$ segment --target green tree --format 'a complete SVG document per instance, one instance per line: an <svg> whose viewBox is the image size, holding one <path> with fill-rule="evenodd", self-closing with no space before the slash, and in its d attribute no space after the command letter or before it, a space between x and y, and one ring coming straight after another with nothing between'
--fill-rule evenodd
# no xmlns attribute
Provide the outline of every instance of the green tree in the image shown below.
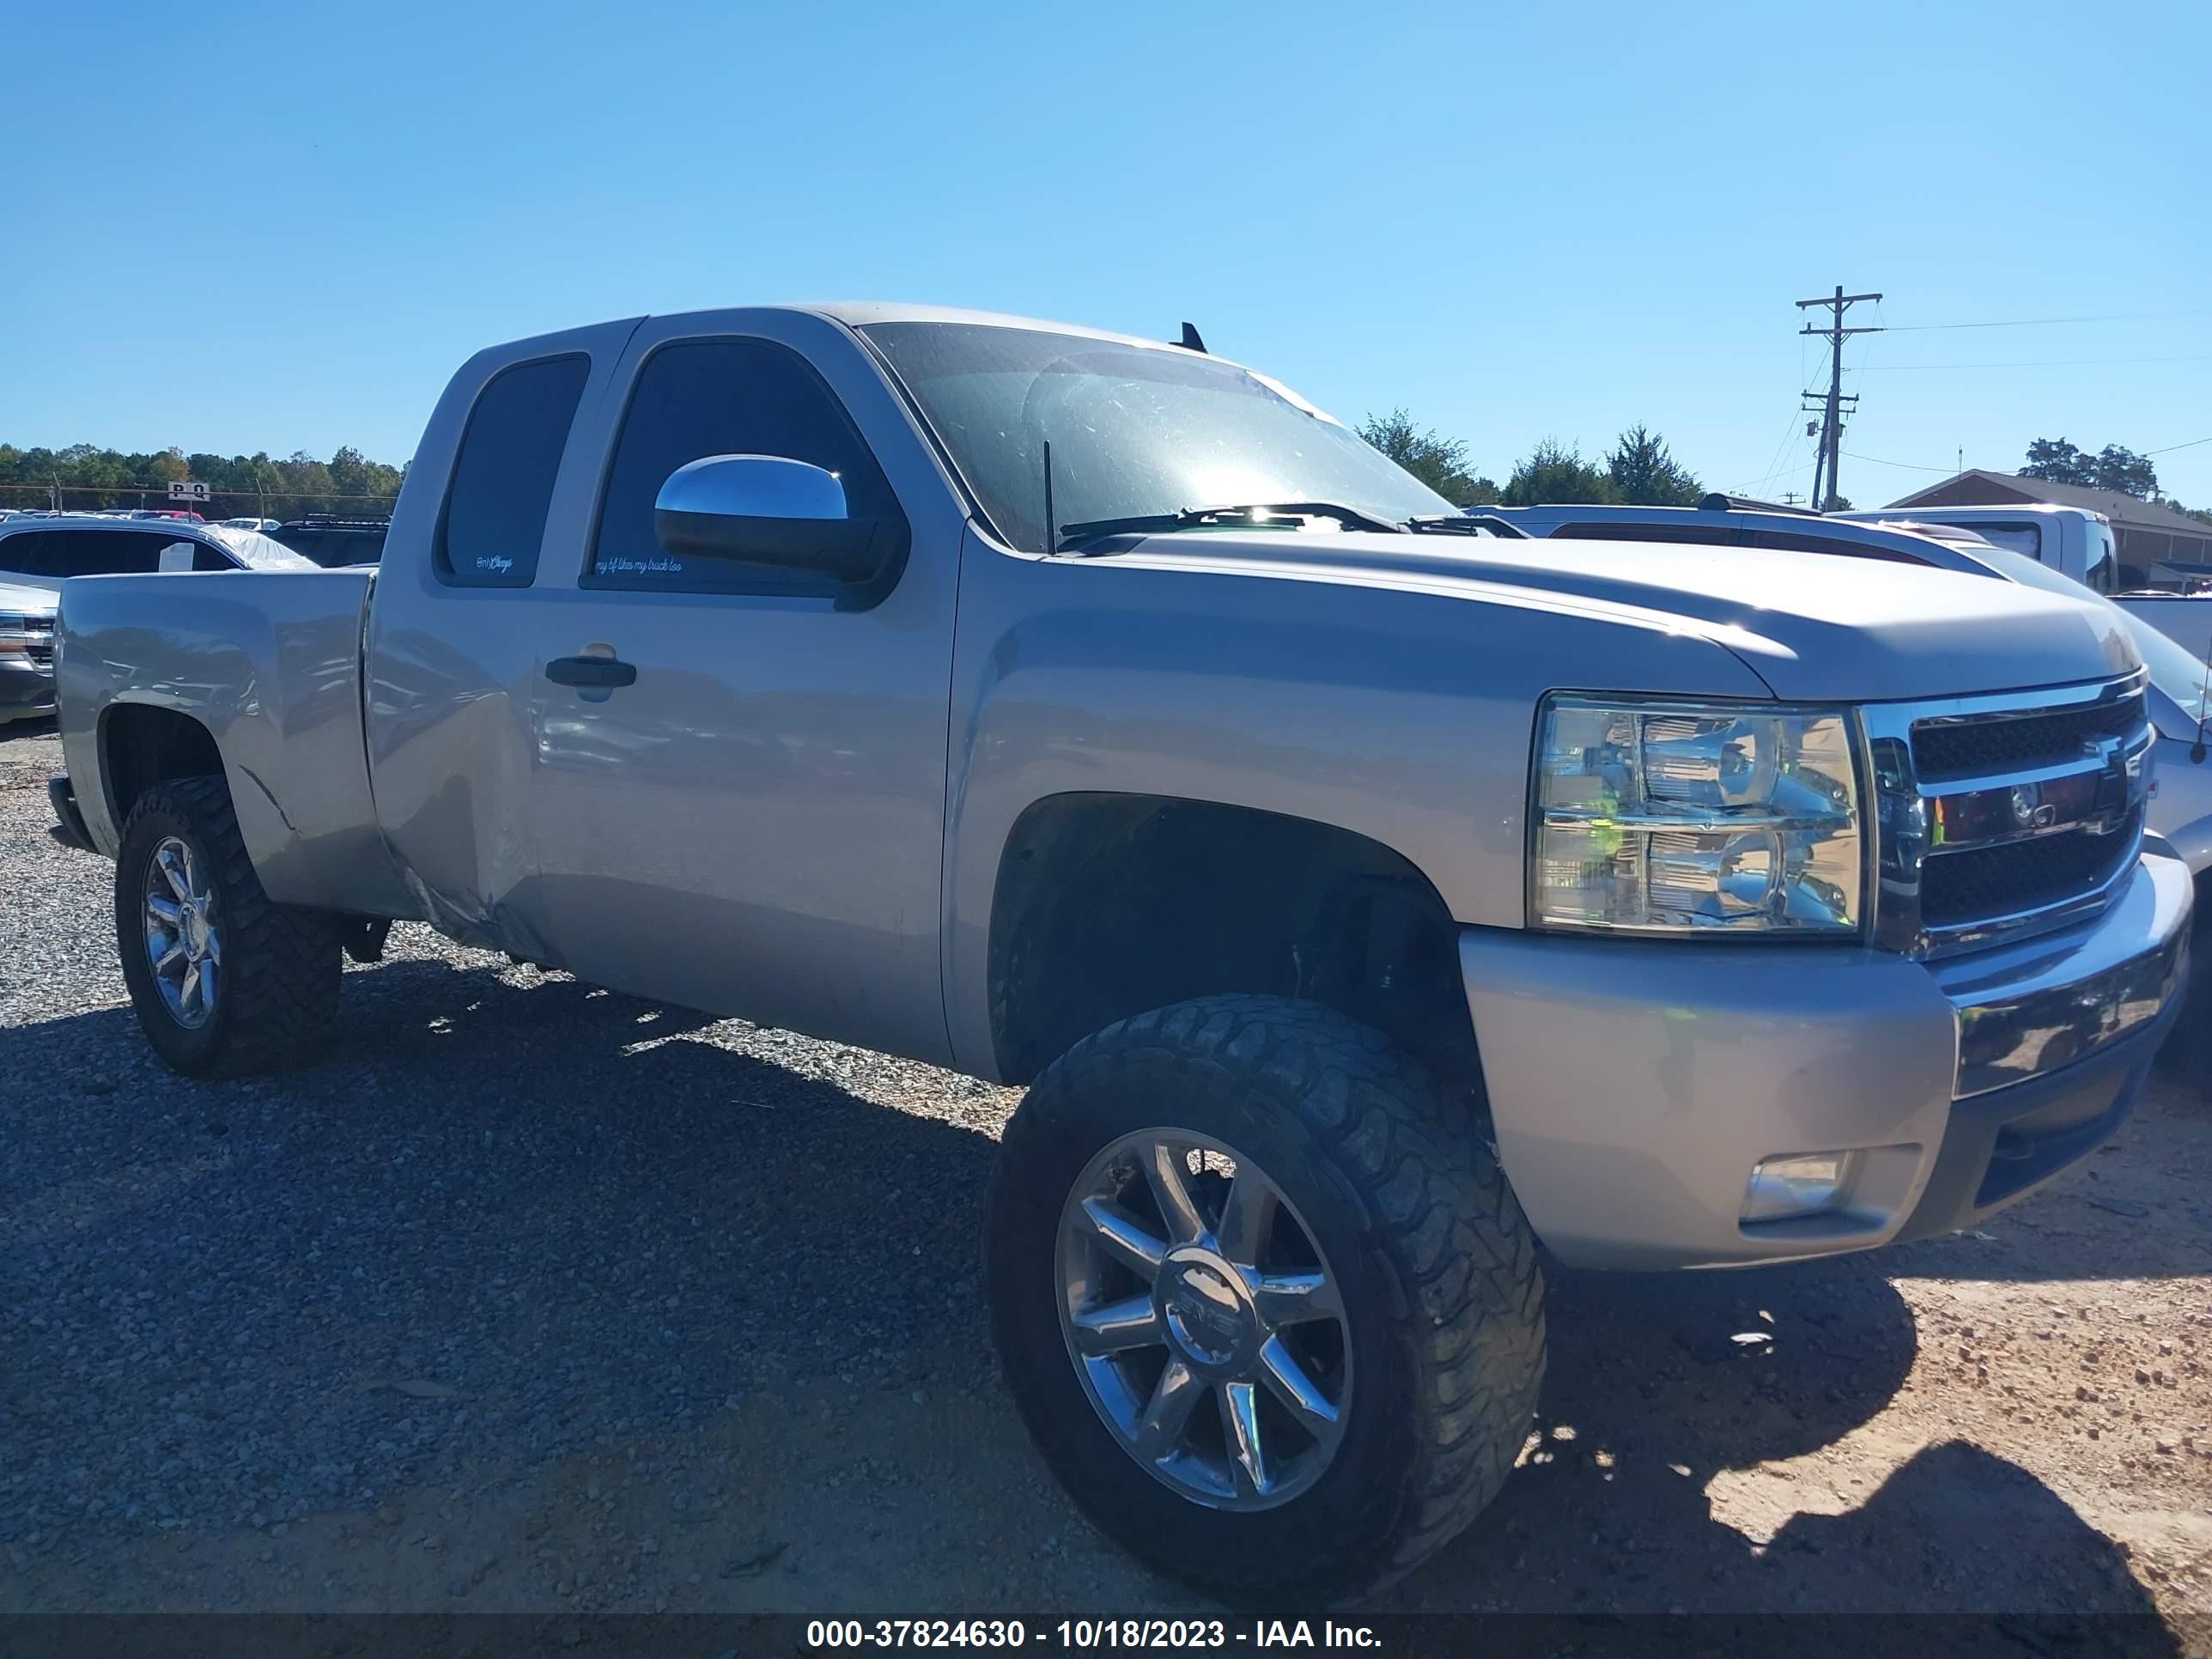
<svg viewBox="0 0 2212 1659"><path fill-rule="evenodd" d="M2160 492L2154 466L2148 459L2121 446L2108 445L2094 455L2063 440L2039 439L2030 442L2021 475L2052 482L2112 490L2148 501L2157 499Z"/></svg>
<svg viewBox="0 0 2212 1659"><path fill-rule="evenodd" d="M1616 504L1620 498L1610 474L1584 461L1577 448L1548 438L1540 441L1529 455L1516 465L1500 496L1504 505L1524 506L1550 503L1583 504Z"/></svg>
<svg viewBox="0 0 2212 1659"><path fill-rule="evenodd" d="M2099 454L2094 462L2095 487L2124 493L2148 501L2156 498L2160 492L2154 465L2145 457L2122 447L2108 445Z"/></svg>
<svg viewBox="0 0 2212 1659"><path fill-rule="evenodd" d="M359 451L350 447L342 447L335 453L326 467L334 490L340 495L358 495L368 494L368 463Z"/></svg>
<svg viewBox="0 0 2212 1659"><path fill-rule="evenodd" d="M2056 483L2085 485L2090 483L2089 459L2069 441L2037 439L2028 446L2026 460L2020 475Z"/></svg>
<svg viewBox="0 0 2212 1659"><path fill-rule="evenodd" d="M179 447L155 453L125 453L82 443L57 449L0 444L0 507L44 507L52 505L58 488L62 505L73 510L160 506L172 481L206 482L215 493L209 517L272 514L291 518L315 511L356 516L384 516L404 480L404 469L368 459L352 447L342 447L327 465L301 451L281 462L263 453L228 457L204 452L187 453Z"/></svg>
<svg viewBox="0 0 2212 1659"><path fill-rule="evenodd" d="M1705 493L1701 483L1674 459L1663 439L1641 424L1625 431L1607 461L1607 472L1619 501L1624 504L1695 507Z"/></svg>
<svg viewBox="0 0 2212 1659"><path fill-rule="evenodd" d="M1360 435L1381 453L1456 506L1493 504L1499 499L1497 485L1489 478L1473 475L1467 470L1468 445L1463 441L1444 438L1433 428L1417 430L1407 411L1400 406L1385 417L1369 413L1359 428Z"/></svg>
<svg viewBox="0 0 2212 1659"><path fill-rule="evenodd" d="M331 497L336 495L335 483L328 468L304 451L297 451L286 460L277 464L289 490L302 495Z"/></svg>

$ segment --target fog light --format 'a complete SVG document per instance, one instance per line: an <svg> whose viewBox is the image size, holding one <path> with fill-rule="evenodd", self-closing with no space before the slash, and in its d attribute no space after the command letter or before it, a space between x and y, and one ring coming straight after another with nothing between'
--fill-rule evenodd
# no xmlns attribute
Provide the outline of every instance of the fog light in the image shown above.
<svg viewBox="0 0 2212 1659"><path fill-rule="evenodd" d="M1745 1222L1770 1221L1824 1212L1841 1206L1856 1155L1847 1152L1791 1155L1763 1160L1754 1168L1747 1184L1740 1219Z"/></svg>

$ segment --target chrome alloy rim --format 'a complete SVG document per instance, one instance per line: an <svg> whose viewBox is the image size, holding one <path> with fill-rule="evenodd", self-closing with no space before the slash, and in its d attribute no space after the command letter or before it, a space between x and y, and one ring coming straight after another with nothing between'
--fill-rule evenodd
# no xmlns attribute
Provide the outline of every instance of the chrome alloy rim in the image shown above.
<svg viewBox="0 0 2212 1659"><path fill-rule="evenodd" d="M1339 1285L1312 1233L1277 1185L1251 1160L1211 1137L1156 1127L1120 1139L1090 1161L1065 1203L1059 1239L1060 1313L1067 1350L1093 1407L1124 1449L1152 1475L1188 1499L1219 1510L1262 1510L1291 1500L1321 1477L1342 1439L1352 1386L1349 1331Z"/></svg>
<svg viewBox="0 0 2212 1659"><path fill-rule="evenodd" d="M201 1028L214 1016L219 997L222 944L216 917L216 900L204 864L187 842L172 836L159 843L147 866L143 907L143 928L146 951L155 982L171 1016L183 1027Z"/></svg>

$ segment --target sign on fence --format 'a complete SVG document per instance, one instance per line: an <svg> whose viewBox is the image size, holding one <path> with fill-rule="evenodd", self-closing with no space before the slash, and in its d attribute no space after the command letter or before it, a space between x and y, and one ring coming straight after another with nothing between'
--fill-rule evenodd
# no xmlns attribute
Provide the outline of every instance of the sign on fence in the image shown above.
<svg viewBox="0 0 2212 1659"><path fill-rule="evenodd" d="M168 498L173 502L187 502L204 504L211 499L210 487L206 483L198 481L171 481L167 488Z"/></svg>

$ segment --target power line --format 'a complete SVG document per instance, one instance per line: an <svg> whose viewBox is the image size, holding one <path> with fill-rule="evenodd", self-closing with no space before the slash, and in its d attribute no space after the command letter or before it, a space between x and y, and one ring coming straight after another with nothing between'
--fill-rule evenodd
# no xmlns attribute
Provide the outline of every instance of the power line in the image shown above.
<svg viewBox="0 0 2212 1659"><path fill-rule="evenodd" d="M1790 414L1784 433L1771 455L1767 469L1756 478L1749 481L1730 493L1746 496L1756 496L1765 484L1783 475L1781 470L1788 447L1797 430L1798 422L1802 412L1802 409Z"/></svg>
<svg viewBox="0 0 2212 1659"><path fill-rule="evenodd" d="M2073 366L2102 366L2131 364L2162 364L2212 361L2212 354L2112 359L2033 360L1986 362L1910 363L1863 366L1859 372L1893 372L1922 370L1994 369Z"/></svg>
<svg viewBox="0 0 2212 1659"><path fill-rule="evenodd" d="M1847 452L1853 459L1890 467L1949 475L1960 470L1955 467L1929 466L1918 464L1901 463L1863 455L1854 452ZM2144 457L2159 454L2212 443L2212 435L2205 438L2147 451L2136 453Z"/></svg>
<svg viewBox="0 0 2212 1659"><path fill-rule="evenodd" d="M2083 324L2114 321L2157 319L2212 314L2212 307L2197 307L2167 312L2119 313L1984 321L1888 325L1892 331L1928 331Z"/></svg>
<svg viewBox="0 0 2212 1659"><path fill-rule="evenodd" d="M1784 431L1770 457L1768 466L1763 473L1730 493L1748 497L1758 497L1767 484L1808 470L1812 464L1807 462L1784 471L1784 460L1793 439L1798 435L1799 422L1805 410L1802 408L1790 413L1786 421ZM1802 382L1806 372L1806 349L1801 338L1799 376Z"/></svg>
<svg viewBox="0 0 2212 1659"><path fill-rule="evenodd" d="M1915 464L1899 463L1863 455L1854 452L1844 452L1856 459L1890 467L1950 475L1960 470L1954 467L1931 467Z"/></svg>

